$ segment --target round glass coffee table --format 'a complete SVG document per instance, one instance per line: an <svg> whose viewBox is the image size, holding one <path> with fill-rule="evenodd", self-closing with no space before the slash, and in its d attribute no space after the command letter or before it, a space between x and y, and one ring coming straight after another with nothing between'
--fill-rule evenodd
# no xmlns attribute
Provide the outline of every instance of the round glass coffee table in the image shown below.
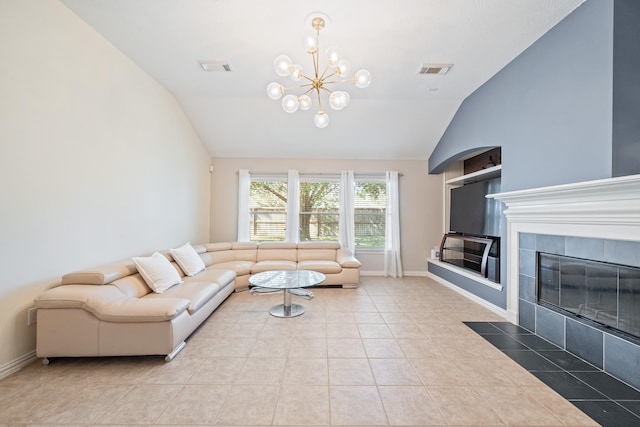
<svg viewBox="0 0 640 427"><path fill-rule="evenodd" d="M268 312L275 317L293 317L301 315L305 312L305 307L299 304L291 303L291 294L309 299L313 299L313 294L309 291L302 289L322 283L326 278L324 274L315 271L307 270L275 270L258 273L249 277L249 283L256 287L251 290L252 294L283 290L284 296L283 304L279 304L272 307Z"/></svg>

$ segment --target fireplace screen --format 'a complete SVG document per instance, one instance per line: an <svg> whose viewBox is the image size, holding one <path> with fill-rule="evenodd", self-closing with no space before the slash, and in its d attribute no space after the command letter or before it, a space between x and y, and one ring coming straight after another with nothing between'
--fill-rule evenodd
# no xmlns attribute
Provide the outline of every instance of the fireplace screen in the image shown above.
<svg viewBox="0 0 640 427"><path fill-rule="evenodd" d="M542 253L538 253L537 282L537 298L539 304L550 305L572 313L577 316L583 317L634 336L640 338L640 268L633 267Z"/></svg>

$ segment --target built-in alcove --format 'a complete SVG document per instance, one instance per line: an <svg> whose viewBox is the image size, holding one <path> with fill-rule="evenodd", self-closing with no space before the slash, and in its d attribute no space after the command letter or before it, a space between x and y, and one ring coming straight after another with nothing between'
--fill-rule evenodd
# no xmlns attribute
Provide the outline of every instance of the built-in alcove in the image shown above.
<svg viewBox="0 0 640 427"><path fill-rule="evenodd" d="M501 282L501 264L500 257L503 250L501 226L503 222L502 210L504 206L492 199L487 199L486 194L500 192L501 176L501 151L498 147L479 151L451 163L444 174L445 220L444 232L439 247L439 256L428 260L427 265L428 271L434 279L452 288L500 315L505 316L506 293ZM458 210L458 216L452 217L451 205L460 200L467 200L473 197L477 203L474 207L468 206ZM469 221L466 225L475 229L456 230L458 221ZM460 189L458 201L451 197L455 189Z"/></svg>
<svg viewBox="0 0 640 427"><path fill-rule="evenodd" d="M447 206L447 231L444 235L440 245L440 254L439 261L447 263L477 274L482 278L496 283L500 283L500 228L503 206L499 201L486 197L486 195L500 192L501 184L501 151L499 147L475 155L459 162L463 174L446 180Z"/></svg>

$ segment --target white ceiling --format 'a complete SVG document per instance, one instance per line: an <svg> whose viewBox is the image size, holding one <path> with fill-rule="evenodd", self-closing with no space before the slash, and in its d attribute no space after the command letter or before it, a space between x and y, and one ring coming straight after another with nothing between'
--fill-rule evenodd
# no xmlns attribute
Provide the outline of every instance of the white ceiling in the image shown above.
<svg viewBox="0 0 640 427"><path fill-rule="evenodd" d="M177 98L211 155L217 157L384 159L427 159L463 100L585 0L199 0L62 0L68 7L163 85ZM354 71L364 67L372 73L372 83L366 90L344 83L351 96L351 104L342 111L328 110L331 124L325 129L317 129L312 121L317 107L289 114L266 96L266 86L272 81L282 82L286 86L294 84L290 79L277 76L272 65L276 55L285 54L310 73L312 68L311 58L304 52L302 39L311 28L304 19L313 11L322 11L332 20L320 34L321 47L337 45L350 61ZM417 71L422 63L453 63L453 68L445 75L418 75ZM229 62L233 69L231 73L204 72L198 60Z"/></svg>

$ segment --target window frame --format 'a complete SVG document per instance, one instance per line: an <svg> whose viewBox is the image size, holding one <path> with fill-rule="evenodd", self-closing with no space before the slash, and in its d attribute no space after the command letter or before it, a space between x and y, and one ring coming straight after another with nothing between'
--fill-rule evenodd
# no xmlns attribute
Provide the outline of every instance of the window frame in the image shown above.
<svg viewBox="0 0 640 427"><path fill-rule="evenodd" d="M279 174L250 174L249 195L249 241L258 243L267 241L278 242L282 242L286 241L286 231L288 226L287 221L287 216L289 209L288 197L284 203L285 207L284 211L279 211L275 210L271 211L261 211L265 214L271 214L284 215L284 227L282 235L282 239L274 240L276 239L254 239L255 236L252 225L256 225L254 220L256 212L252 210L251 206L252 204L252 184L255 182L280 182L285 184L288 192L289 185L288 178L286 174L277 173Z"/></svg>
<svg viewBox="0 0 640 427"><path fill-rule="evenodd" d="M359 246L358 244L359 238L356 232L358 222L357 221L358 214L357 211L357 202L356 204L357 192L354 187L354 235L355 251L360 252L377 253L384 252L386 234L385 234L387 215L386 208L387 210L387 196L386 179L384 174L356 174L354 177L354 183L356 187L360 183L372 183L381 184L384 189L384 203L383 212L375 215L381 216L383 228L381 238L382 241L380 246Z"/></svg>
<svg viewBox="0 0 640 427"><path fill-rule="evenodd" d="M249 173L249 198L248 202L249 208L249 241L253 242L274 241L280 241L284 242L291 241L295 238L289 235L290 222L297 221L290 216L297 217L298 224L293 224L296 229L296 241L340 241L340 233L339 220L341 213L340 194L343 190L340 174L329 173L325 174L320 173L314 174L310 173L300 174L296 171L289 171L289 173ZM385 244L387 221L387 185L385 173L370 173L368 174L354 174L353 203L354 216L353 220L355 251L360 252L379 253L385 251ZM285 190L286 200L284 210L263 211L267 214L284 215L284 236L278 235L279 239L256 239L254 232L254 220L256 212L252 208L252 188L254 182L279 182L285 184ZM375 183L381 185L384 190L384 198L380 213L367 213L371 215L376 215L380 219L373 225L382 223L382 231L372 236L379 241L379 246L362 246L358 244L362 239L362 235L358 236L356 232L358 216L362 215L357 213L357 186L363 183ZM300 199L302 195L301 186L305 183L330 183L337 184L338 194L338 203L335 212L303 212ZM313 214L328 215L336 215L338 219L335 239L302 239L303 215L315 215ZM294 207L289 199L295 196L291 193L297 190L297 200Z"/></svg>
<svg viewBox="0 0 640 427"><path fill-rule="evenodd" d="M339 242L339 229L340 201L340 192L342 191L340 179L338 175L329 174L325 175L319 174L301 174L299 178L299 185L298 198L300 201L300 209L298 214L299 218L298 237L298 241L332 241ZM301 188L304 183L326 183L335 184L337 187L337 203L335 212L319 212L315 211L311 212L303 212L302 207L302 202L301 198L302 194ZM335 215L337 219L336 222L336 229L335 238L325 239L302 239L303 215L307 215L311 216L316 215Z"/></svg>

